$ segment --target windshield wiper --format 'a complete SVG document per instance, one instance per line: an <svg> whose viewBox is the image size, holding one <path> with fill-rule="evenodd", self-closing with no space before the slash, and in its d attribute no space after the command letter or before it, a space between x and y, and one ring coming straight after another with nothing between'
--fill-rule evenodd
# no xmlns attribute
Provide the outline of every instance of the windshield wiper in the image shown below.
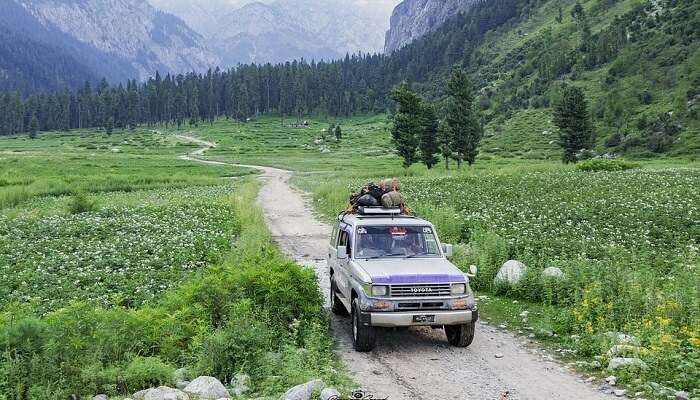
<svg viewBox="0 0 700 400"><path fill-rule="evenodd" d="M404 256L404 254L397 254L393 253L391 254L387 254L374 256L368 257L361 257L364 259L368 260L373 259L384 258L395 257Z"/></svg>
<svg viewBox="0 0 700 400"><path fill-rule="evenodd" d="M424 256L428 254L427 252L422 252L418 253L413 253L415 254L405 256L405 258L413 258L419 256Z"/></svg>

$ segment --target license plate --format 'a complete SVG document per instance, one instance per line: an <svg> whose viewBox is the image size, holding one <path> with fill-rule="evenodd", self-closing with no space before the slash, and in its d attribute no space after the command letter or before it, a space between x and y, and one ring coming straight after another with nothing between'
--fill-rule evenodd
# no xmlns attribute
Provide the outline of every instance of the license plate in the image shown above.
<svg viewBox="0 0 700 400"><path fill-rule="evenodd" d="M413 323L434 323L435 321L435 315L414 315L413 318Z"/></svg>

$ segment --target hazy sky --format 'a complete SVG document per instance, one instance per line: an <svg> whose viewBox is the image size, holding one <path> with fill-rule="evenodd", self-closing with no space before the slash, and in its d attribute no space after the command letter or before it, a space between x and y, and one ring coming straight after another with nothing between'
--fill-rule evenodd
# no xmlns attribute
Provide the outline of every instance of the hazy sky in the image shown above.
<svg viewBox="0 0 700 400"><path fill-rule="evenodd" d="M148 0L154 5L163 9L178 8L187 5L195 5L205 9L231 8L240 7L246 4L251 3L256 1L266 3L272 2L275 0ZM385 13L390 13L393 8L402 1L400 0L343 0L355 4L358 6L365 7L369 9L374 9L378 12Z"/></svg>
<svg viewBox="0 0 700 400"><path fill-rule="evenodd" d="M209 30L216 26L216 19L236 9L253 2L272 3L278 0L147 0L155 7L178 16L184 20L194 29L205 35L213 33ZM396 5L403 0L311 0L312 5L314 1L335 2L345 7L357 7L359 14L383 25L383 30L388 29L391 13ZM310 0L298 0L306 2ZM383 41L383 32L381 32L382 37Z"/></svg>

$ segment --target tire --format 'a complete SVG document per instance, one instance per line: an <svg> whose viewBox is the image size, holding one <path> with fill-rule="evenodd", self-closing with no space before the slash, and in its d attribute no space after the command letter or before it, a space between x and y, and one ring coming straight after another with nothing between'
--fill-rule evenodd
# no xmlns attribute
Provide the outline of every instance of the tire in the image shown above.
<svg viewBox="0 0 700 400"><path fill-rule="evenodd" d="M376 329L371 326L365 326L360 323L360 314L359 301L354 298L352 305L352 327L353 343L354 349L358 352L369 352L373 350L376 344Z"/></svg>
<svg viewBox="0 0 700 400"><path fill-rule="evenodd" d="M453 346L458 347L468 347L472 342L474 337L475 331L475 323L466 323L468 324L456 325L447 325L444 327L448 342Z"/></svg>
<svg viewBox="0 0 700 400"><path fill-rule="evenodd" d="M337 289L334 281L331 278L330 293L330 298L331 310L334 315L345 316L349 314L343 303L338 300L337 293Z"/></svg>

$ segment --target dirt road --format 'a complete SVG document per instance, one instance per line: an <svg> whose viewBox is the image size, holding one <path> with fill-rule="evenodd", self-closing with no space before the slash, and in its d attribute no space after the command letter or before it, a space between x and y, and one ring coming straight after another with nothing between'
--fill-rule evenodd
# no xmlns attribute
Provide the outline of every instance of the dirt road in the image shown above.
<svg viewBox="0 0 700 400"><path fill-rule="evenodd" d="M435 400L443 399L498 400L528 399L533 400L564 399L588 400L612 398L587 384L531 345L526 344L527 340L479 322L474 343L467 349L454 348L447 344L443 331L426 328L412 328L408 330L379 332L377 349L370 353L357 353L352 348L349 318L333 317L332 332L338 344L338 350L353 379L365 390L373 394L374 398ZM325 263L330 226L320 222L313 212L304 194L291 188L289 184L291 172L267 167L256 167L262 171L261 179L264 183L258 201L273 236L283 251L292 259L315 269L327 303L329 280ZM195 161L205 161L197 158L203 155L207 148L216 147L213 143L189 140L203 145L205 149L184 158Z"/></svg>

